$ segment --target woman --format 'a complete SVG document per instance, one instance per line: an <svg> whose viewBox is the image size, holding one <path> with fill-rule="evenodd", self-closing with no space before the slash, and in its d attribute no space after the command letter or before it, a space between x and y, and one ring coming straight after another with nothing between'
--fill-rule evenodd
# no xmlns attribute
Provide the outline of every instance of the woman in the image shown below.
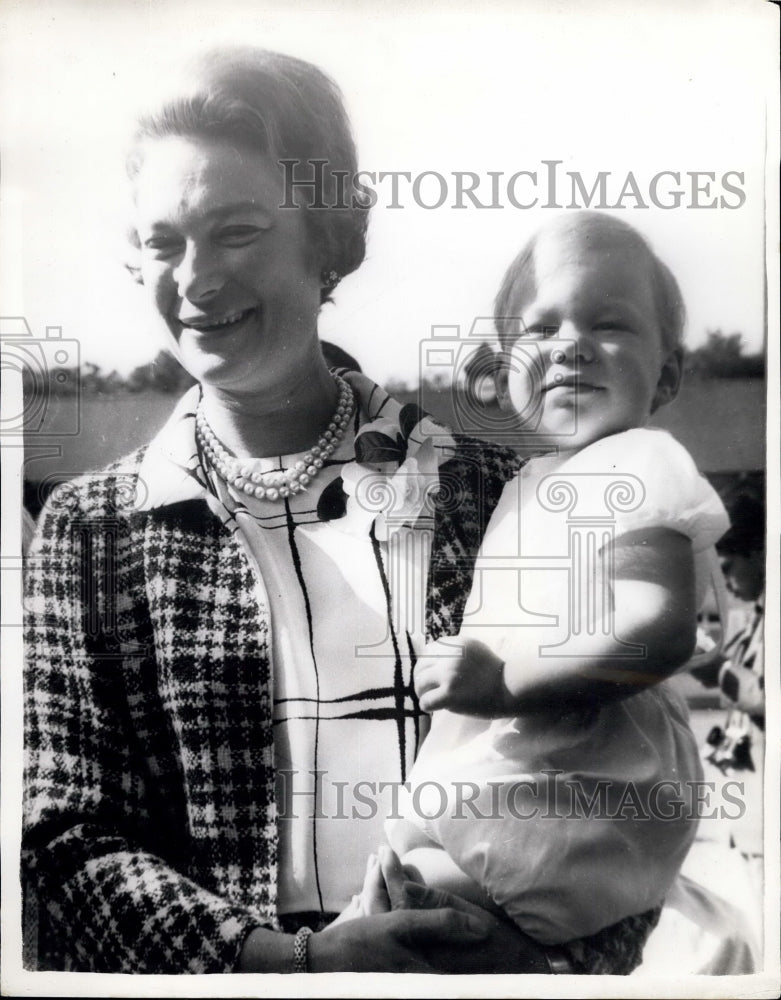
<svg viewBox="0 0 781 1000"><path fill-rule="evenodd" d="M358 267L365 253L366 211L350 180L356 173L355 151L338 90L317 68L292 58L256 50L215 53L190 71L189 82L141 122L129 163L135 210L136 273L165 329L172 350L197 382L154 442L102 474L85 476L51 501L42 519L29 578L25 864L44 907L49 968L128 972L327 971L630 971L656 913L637 916L553 956L498 918L441 893L408 890L389 856L382 861L391 912L330 925L361 885L363 858L379 842L386 806L377 799L404 779L425 730L411 681L413 633L423 627L402 608L426 584L425 628L431 639L457 630L481 533L517 460L503 450L452 437L413 407L401 407L364 376L329 372L317 339L317 313L341 278ZM285 189L281 160L312 168L313 183Z"/></svg>

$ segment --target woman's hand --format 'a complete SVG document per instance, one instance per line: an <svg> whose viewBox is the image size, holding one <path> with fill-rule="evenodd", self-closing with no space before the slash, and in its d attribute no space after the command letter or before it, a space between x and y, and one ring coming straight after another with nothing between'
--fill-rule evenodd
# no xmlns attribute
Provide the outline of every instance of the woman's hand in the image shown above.
<svg viewBox="0 0 781 1000"><path fill-rule="evenodd" d="M358 972L419 972L433 974L544 973L550 972L543 948L516 928L514 924L446 891L430 888L410 880L409 874L390 847L381 846L378 854L369 858L362 892L331 925L309 939L309 968L311 972L353 971Z"/></svg>
<svg viewBox="0 0 781 1000"><path fill-rule="evenodd" d="M432 942L426 947L425 957L432 970L442 974L530 973L547 974L551 971L543 947L523 933L508 919L495 916L480 907L446 891L432 888L410 881L396 854L389 847L381 847L380 852L380 863L387 893L395 914L431 910L462 915L474 921L473 927L482 929L482 936L466 944L454 938L446 938Z"/></svg>
<svg viewBox="0 0 781 1000"><path fill-rule="evenodd" d="M403 900L405 907L421 907L425 909L444 907L464 915L471 915L483 931L483 937L470 947L453 940L446 940L429 949L426 957L436 972L447 974L500 974L504 973L547 974L551 971L543 947L522 932L508 919L501 919L476 905L444 891L427 887L413 882L405 882Z"/></svg>
<svg viewBox="0 0 781 1000"><path fill-rule="evenodd" d="M389 905L392 910L367 916L348 912L359 904L355 900L343 915L322 931L311 936L308 943L308 968L311 973L340 972L399 972L436 974L545 973L549 971L543 949L508 922L498 919L479 907L442 890L431 889L410 880L394 852L382 846L379 861L369 863L364 887L384 888L375 898L376 905ZM292 936L279 934L264 927L250 932L237 969L242 972L289 971L292 967Z"/></svg>
<svg viewBox="0 0 781 1000"><path fill-rule="evenodd" d="M426 957L426 948L448 944L452 934L461 946L482 940L482 930L479 925L462 918L460 914L442 909L433 915L434 907L424 920L409 920L411 914L400 909L394 914L379 855L371 854L368 860L362 889L334 922L309 940L309 967L311 972L344 971L392 971L437 973L437 969L429 964ZM380 853L386 866L393 864L391 878L396 877L395 888L404 875L396 855L381 846Z"/></svg>
<svg viewBox="0 0 781 1000"><path fill-rule="evenodd" d="M484 921L452 907L442 906L415 909L402 909L334 924L309 938L308 965L310 972L375 972L440 973L452 970L444 967L449 955L483 950L487 929ZM437 956L442 956L443 962L436 963Z"/></svg>
<svg viewBox="0 0 781 1000"><path fill-rule="evenodd" d="M460 637L429 643L415 665L414 681L421 708L428 713L441 708L462 714L488 718L498 718L514 714L513 709L504 680L504 662L483 643L474 639Z"/></svg>

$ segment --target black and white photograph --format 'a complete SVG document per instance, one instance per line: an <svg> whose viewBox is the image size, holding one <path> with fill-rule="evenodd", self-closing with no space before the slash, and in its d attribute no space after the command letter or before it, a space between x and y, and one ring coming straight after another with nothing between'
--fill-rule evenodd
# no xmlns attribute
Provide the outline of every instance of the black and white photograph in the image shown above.
<svg viewBox="0 0 781 1000"><path fill-rule="evenodd" d="M779 5L758 0L400 2L257 3L246 0L32 0L0 6L0 348L2 352L2 923L0 985L4 996L775 997L781 992L779 802Z"/></svg>

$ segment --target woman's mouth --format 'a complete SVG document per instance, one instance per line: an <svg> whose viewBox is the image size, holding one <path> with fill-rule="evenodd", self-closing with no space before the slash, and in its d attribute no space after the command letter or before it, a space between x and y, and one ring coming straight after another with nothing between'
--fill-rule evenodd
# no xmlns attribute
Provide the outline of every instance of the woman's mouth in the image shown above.
<svg viewBox="0 0 781 1000"><path fill-rule="evenodd" d="M185 327L198 332L213 333L226 332L235 327L256 314L258 310L254 307L213 317L201 317L178 321Z"/></svg>

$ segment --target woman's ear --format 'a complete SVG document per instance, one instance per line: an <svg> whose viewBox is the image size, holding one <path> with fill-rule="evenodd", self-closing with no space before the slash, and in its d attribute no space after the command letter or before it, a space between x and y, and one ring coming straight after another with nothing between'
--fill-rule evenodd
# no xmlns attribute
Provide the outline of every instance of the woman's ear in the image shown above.
<svg viewBox="0 0 781 1000"><path fill-rule="evenodd" d="M129 261L126 261L124 266L134 282L140 285L144 284L142 273L140 266L137 266Z"/></svg>
<svg viewBox="0 0 781 1000"><path fill-rule="evenodd" d="M143 285L143 279L141 265L141 248L139 236L134 226L128 226L126 234L126 243L124 253L124 266L136 284Z"/></svg>
<svg viewBox="0 0 781 1000"><path fill-rule="evenodd" d="M655 412L658 408L671 402L676 398L680 389L683 373L683 348L678 348L669 354L662 367L656 389L651 406L651 413Z"/></svg>

